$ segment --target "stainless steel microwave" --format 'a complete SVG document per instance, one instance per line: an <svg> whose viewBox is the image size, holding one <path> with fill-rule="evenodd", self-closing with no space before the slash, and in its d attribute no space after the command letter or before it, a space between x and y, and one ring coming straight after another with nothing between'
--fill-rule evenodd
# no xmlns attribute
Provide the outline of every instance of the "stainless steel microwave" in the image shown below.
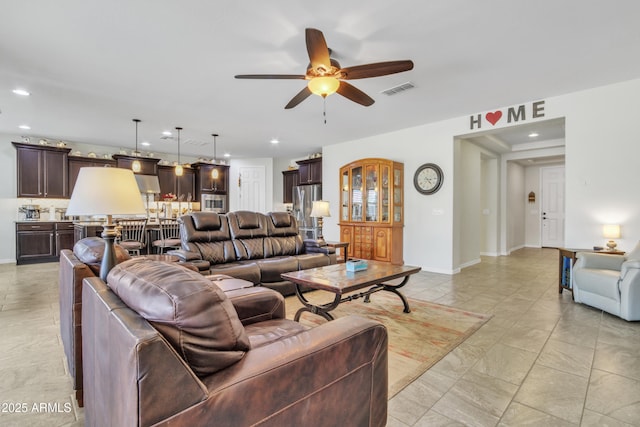
<svg viewBox="0 0 640 427"><path fill-rule="evenodd" d="M204 211L220 213L226 213L227 211L226 201L227 197L226 195L210 194L202 194L201 199L201 210Z"/></svg>

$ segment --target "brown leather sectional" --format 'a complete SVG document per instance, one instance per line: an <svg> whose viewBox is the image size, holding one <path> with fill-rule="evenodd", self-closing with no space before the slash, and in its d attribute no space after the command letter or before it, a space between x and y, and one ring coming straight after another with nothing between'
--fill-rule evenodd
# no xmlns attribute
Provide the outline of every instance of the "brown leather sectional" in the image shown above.
<svg viewBox="0 0 640 427"><path fill-rule="evenodd" d="M146 259L132 259L117 265L110 273L106 284L98 277L84 278L82 312L84 368L85 421L88 426L114 425L125 426L175 425L230 426L335 426L384 426L387 418L387 335L385 327L377 322L355 316L348 316L311 328L284 318L283 297L278 292L260 287L241 288L223 292L220 286L198 273L175 264L163 263Z"/></svg>
<svg viewBox="0 0 640 427"><path fill-rule="evenodd" d="M285 212L273 212L265 214L247 211L238 211L225 214L219 214L211 212L196 212L180 217L181 228L182 250L168 252L184 260L199 266L210 274L225 274L276 290L286 296L296 293L294 284L279 277L282 273L334 264L336 260L335 249L319 245L316 240L303 240L299 233L297 222L292 214Z"/></svg>

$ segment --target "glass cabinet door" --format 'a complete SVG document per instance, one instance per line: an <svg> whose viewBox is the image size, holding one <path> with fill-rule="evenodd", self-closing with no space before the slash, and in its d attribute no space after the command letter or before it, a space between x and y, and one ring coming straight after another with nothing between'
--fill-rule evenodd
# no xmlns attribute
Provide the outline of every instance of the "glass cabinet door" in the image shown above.
<svg viewBox="0 0 640 427"><path fill-rule="evenodd" d="M393 222L403 222L402 213L402 185L403 187L402 178L402 171L398 169L394 169L393 192Z"/></svg>
<svg viewBox="0 0 640 427"><path fill-rule="evenodd" d="M349 171L345 170L341 176L341 221L349 221Z"/></svg>
<svg viewBox="0 0 640 427"><path fill-rule="evenodd" d="M389 192L390 168L386 165L381 165L381 186L380 190L381 196L381 222L389 222L390 199L389 201L390 194Z"/></svg>
<svg viewBox="0 0 640 427"><path fill-rule="evenodd" d="M363 174L362 167L357 167L352 169L351 176L352 183L351 190L351 221L362 221L363 209Z"/></svg>
<svg viewBox="0 0 640 427"><path fill-rule="evenodd" d="M378 171L376 165L366 165L366 221L378 221L379 194L378 193Z"/></svg>

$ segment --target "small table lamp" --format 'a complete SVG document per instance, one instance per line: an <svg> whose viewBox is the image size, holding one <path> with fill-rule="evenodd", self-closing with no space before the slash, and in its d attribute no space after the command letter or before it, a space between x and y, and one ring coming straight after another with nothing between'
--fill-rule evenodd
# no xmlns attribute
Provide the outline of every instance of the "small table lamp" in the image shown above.
<svg viewBox="0 0 640 427"><path fill-rule="evenodd" d="M616 224L608 224L603 226L603 237L609 239L616 239L620 238L620 225ZM609 240L606 245L610 251L615 251L617 244L614 240Z"/></svg>
<svg viewBox="0 0 640 427"><path fill-rule="evenodd" d="M117 234L115 226L112 220L112 215L123 215L144 214L145 210L139 190L133 172L129 169L109 167L82 167L79 172L67 210L67 215L106 215L107 219L103 229L102 236L105 242L105 247L100 270L100 278L106 282L108 273L116 265L116 258L113 246Z"/></svg>
<svg viewBox="0 0 640 427"><path fill-rule="evenodd" d="M149 199L150 195L160 194L161 192L159 181L158 177L154 175L148 175L136 174L135 177L140 193L146 195L146 214L148 219L150 218L149 213Z"/></svg>
<svg viewBox="0 0 640 427"><path fill-rule="evenodd" d="M328 201L321 200L317 200L312 202L312 209L309 217L314 217L318 218L318 227L319 229L317 239L319 244L323 245L326 244L322 234L323 222L323 217L330 217L329 205Z"/></svg>

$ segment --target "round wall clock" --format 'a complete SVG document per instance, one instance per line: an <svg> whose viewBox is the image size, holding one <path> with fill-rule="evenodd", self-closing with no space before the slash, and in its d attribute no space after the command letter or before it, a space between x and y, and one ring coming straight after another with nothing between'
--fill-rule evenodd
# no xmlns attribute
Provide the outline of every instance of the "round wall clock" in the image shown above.
<svg viewBox="0 0 640 427"><path fill-rule="evenodd" d="M443 174L442 170L438 165L431 163L427 163L419 166L414 175L414 185L417 191L426 195L433 194L441 188L443 180Z"/></svg>

